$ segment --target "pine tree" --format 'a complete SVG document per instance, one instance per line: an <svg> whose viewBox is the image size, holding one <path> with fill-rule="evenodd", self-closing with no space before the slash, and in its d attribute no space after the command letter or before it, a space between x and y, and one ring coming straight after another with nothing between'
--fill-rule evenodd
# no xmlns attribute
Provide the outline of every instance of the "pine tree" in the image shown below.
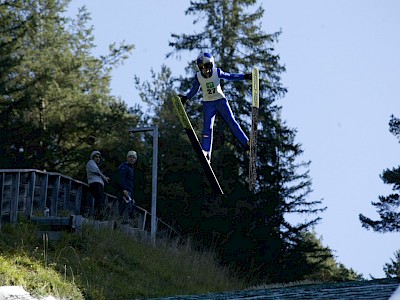
<svg viewBox="0 0 400 300"><path fill-rule="evenodd" d="M323 246L322 241L316 234L314 231L311 231L302 233L302 238L288 253L287 259L293 262L289 265L293 267L280 275L284 275L280 281L290 282L294 280L309 280L329 282L359 280L363 279L362 275L356 273L353 269L348 269L341 263L336 262L332 251L329 247Z"/></svg>
<svg viewBox="0 0 400 300"><path fill-rule="evenodd" d="M10 158L1 162L3 168L31 168L61 171L66 174L84 179L84 166L93 148L102 148L115 147L114 143L118 144L123 140L129 140L122 136L123 128L127 128L123 135L128 136L128 129L136 119L129 116L126 104L109 94L110 70L123 61L133 45L110 46L110 54L99 58L93 57L90 52L94 48L92 30L88 25L89 15L85 9L81 9L75 21L62 16L68 1L56 0L30 1L12 0L1 3L0 23L2 30L0 34L0 50L2 62L0 72L0 109L2 138L0 142L1 156Z"/></svg>
<svg viewBox="0 0 400 300"><path fill-rule="evenodd" d="M372 205L376 208L381 220L373 220L361 214L359 216L362 226L367 229L371 229L377 232L396 232L400 231L400 214L398 211L400 204L400 166L389 169L385 169L380 177L385 184L393 185L393 193L387 196L378 196L379 202L372 202ZM400 119L399 119L392 115L389 124L389 130L400 142Z"/></svg>
<svg viewBox="0 0 400 300"><path fill-rule="evenodd" d="M311 182L308 172L309 162L297 162L302 153L301 145L295 142L295 130L288 127L280 118L281 108L275 102L287 92L280 82L280 74L286 70L279 62L279 56L274 53L274 46L280 33L266 34L260 30L259 21L265 11L260 7L252 11L252 7L257 2L252 0L215 1L201 0L191 2L185 14L198 16L194 23L204 23L204 30L196 34L173 34L170 44L174 49L169 55L178 55L183 51L190 51L196 57L202 51L211 52L215 57L217 67L229 72L250 72L252 67L258 67L260 71L260 97L258 151L258 172L259 176L255 195L248 192L246 179L248 160L246 154L238 148L230 132L221 120L217 119L215 129L215 142L212 161L213 166L223 186L229 196L230 204L213 202L207 221L202 223L205 241L210 234L222 243L221 258L226 264L233 265L253 278L268 278L273 281L280 277L279 269L290 269L291 261L285 259L285 254L295 244L302 240L301 234L319 221L319 217L293 225L284 219L289 213L308 214L316 214L325 209L320 207L321 201L307 201L311 188ZM225 82L223 86L225 95L230 102L234 114L241 124L242 128L249 128L251 107L250 94L250 85L246 82ZM192 120L199 120L199 96L188 102L186 108ZM186 70L190 73L190 78L182 81L180 91L185 92L189 87L196 67L194 62L190 62ZM201 122L194 123L201 127ZM269 274L275 274L272 279Z"/></svg>
<svg viewBox="0 0 400 300"><path fill-rule="evenodd" d="M394 259L390 259L390 263L385 263L384 267L383 269L387 278L400 277L400 250L397 250L394 254Z"/></svg>

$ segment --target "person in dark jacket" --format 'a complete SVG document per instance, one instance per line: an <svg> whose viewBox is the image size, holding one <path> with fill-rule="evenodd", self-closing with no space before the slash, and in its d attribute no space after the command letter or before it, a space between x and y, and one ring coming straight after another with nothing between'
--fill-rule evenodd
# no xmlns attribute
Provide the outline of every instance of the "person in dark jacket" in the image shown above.
<svg viewBox="0 0 400 300"><path fill-rule="evenodd" d="M134 193L134 165L137 160L137 153L132 150L127 153L126 162L122 163L118 168L119 172L119 179L120 187L122 191L122 199L120 202L121 206L120 207L120 214L122 215L126 214L130 217L132 217L134 210L135 206Z"/></svg>

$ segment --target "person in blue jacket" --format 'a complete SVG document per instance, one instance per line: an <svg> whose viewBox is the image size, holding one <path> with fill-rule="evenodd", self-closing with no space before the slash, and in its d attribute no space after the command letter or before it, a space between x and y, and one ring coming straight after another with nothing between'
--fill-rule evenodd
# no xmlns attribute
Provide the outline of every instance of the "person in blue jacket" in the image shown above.
<svg viewBox="0 0 400 300"><path fill-rule="evenodd" d="M137 160L137 153L132 150L127 153L126 161L121 164L118 168L119 172L119 181L120 187L122 191L122 201L120 201L121 206L120 209L120 215L126 214L130 217L132 217L135 208L134 191L134 165Z"/></svg>
<svg viewBox="0 0 400 300"><path fill-rule="evenodd" d="M252 74L233 74L225 72L220 69L215 67L215 61L213 56L209 53L205 52L200 54L197 58L196 62L199 69L195 76L191 90L185 95L178 95L184 105L188 99L191 99L201 88L203 95L203 127L201 145L205 156L210 162L212 149L213 133L213 127L216 113L218 112L222 117L245 150L249 148L248 143L250 141L234 117L230 106L221 87L220 79L237 81L240 80L252 80Z"/></svg>

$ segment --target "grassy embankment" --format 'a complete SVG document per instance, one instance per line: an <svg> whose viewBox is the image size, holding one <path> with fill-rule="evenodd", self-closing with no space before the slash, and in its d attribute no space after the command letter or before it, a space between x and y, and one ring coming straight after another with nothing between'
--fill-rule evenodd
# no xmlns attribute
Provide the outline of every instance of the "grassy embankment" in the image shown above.
<svg viewBox="0 0 400 300"><path fill-rule="evenodd" d="M98 300L107 299L130 299L160 297L176 295L184 295L244 289L244 283L229 275L227 271L218 266L212 253L206 252L196 252L189 245L181 246L164 243L156 247L138 242L129 237L125 234L116 230L95 230L86 225L80 234L64 233L60 241L49 241L43 236L36 234L37 228L30 224L21 223L14 227L3 227L0 234L0 286L11 285L21 285L34 296L52 295L59 298L68 297L74 299L94 299Z"/></svg>

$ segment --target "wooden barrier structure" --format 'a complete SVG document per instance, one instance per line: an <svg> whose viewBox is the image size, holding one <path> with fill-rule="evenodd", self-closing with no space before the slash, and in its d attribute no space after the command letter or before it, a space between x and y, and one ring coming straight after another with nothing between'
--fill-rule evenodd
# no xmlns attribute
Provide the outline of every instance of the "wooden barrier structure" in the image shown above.
<svg viewBox="0 0 400 300"><path fill-rule="evenodd" d="M0 169L0 231L3 223L17 224L19 218L25 219L38 224L52 226L70 227L72 229L79 229L82 225L85 219L90 219L93 212L93 201L88 189L88 184L59 173L49 172L33 169ZM136 205L136 212L139 215L137 225L132 229L143 232L147 237L147 233L151 231L150 219L151 215L148 211ZM159 232L165 234L172 236L179 236L179 234L170 226L157 217L156 223L156 227L165 228ZM118 202L117 197L109 194L105 192L105 204L109 206Z"/></svg>

